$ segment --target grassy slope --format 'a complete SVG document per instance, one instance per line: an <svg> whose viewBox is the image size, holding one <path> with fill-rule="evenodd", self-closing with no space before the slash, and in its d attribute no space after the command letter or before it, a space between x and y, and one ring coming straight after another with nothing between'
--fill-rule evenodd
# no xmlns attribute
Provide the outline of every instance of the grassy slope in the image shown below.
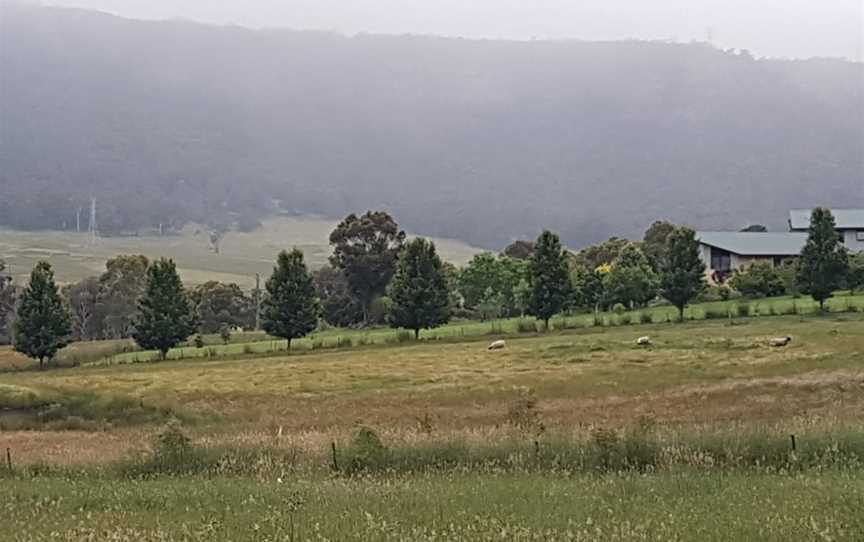
<svg viewBox="0 0 864 542"><path fill-rule="evenodd" d="M21 541L135 540L141 542L173 540L206 541L317 540L396 541L596 541L692 541L709 542L755 540L780 542L820 540L857 541L864 532L864 478L859 474L831 474L790 477L734 474L722 476L688 473L675 475L579 476L568 478L532 475L494 476L461 475L387 479L291 481L282 485L272 480L164 480L144 483L93 479L3 480L5 499L2 527Z"/></svg>
<svg viewBox="0 0 864 542"><path fill-rule="evenodd" d="M506 351L487 352L486 339L382 346L248 358L125 365L4 374L4 385L34 393L79 396L85 392L104 401L114 397L141 405L141 409L168 409L202 417L195 431L206 441L225 443L271 443L277 428L282 427L292 442L308 449L322 448L332 438L342 438L359 419L401 440L416 432L418 418L429 416L436 431L470 433L480 438L506 422L507 411L522 387L531 387L539 400L540 415L550 431L566 432L592 424L622 426L646 414L667 425L697 427L703 424L783 424L791 429L806 431L809 424L843 425L860 418L864 405L861 353L864 349L864 322L858 314L822 318L766 317L733 326L721 321L668 325L570 330L549 335L512 338ZM98 437L45 432L36 434L10 434L4 439L22 449L28 460L38 460L59 444L78 451L65 459L91 461ZM101 450L104 457L116 457L145 441L148 430L116 422L114 432L126 435L116 448ZM796 338L790 348L768 348L769 337L788 334ZM654 337L654 348L635 348L633 339L644 332ZM106 433L106 443L118 444Z"/></svg>
<svg viewBox="0 0 864 542"><path fill-rule="evenodd" d="M307 217L301 218L281 217L266 221L263 227L251 233L229 233L223 241L220 255L211 252L206 234L196 233L196 227L188 227L181 235L163 237L155 236L103 238L92 246L87 235L68 232L27 232L0 230L0 258L6 261L17 280L23 283L36 261L46 260L54 264L60 282L70 282L103 272L106 260L119 254L141 253L150 257L167 256L176 260L184 281L193 284L213 280L235 282L246 288L254 286L255 272L267 277L272 270L273 262L278 251L296 246L305 252L308 263L314 267L324 264L331 251L328 242L329 235L337 221ZM455 240L437 240L438 248L445 258L457 264L464 264L479 250Z"/></svg>
<svg viewBox="0 0 864 542"><path fill-rule="evenodd" d="M742 316L757 317L784 315L813 316L817 311L816 303L806 298L779 297L752 301L738 300L695 304L687 309L686 317L693 320L741 320ZM191 340L169 352L168 359L251 357L285 353L287 342L274 340L262 333L248 332L233 335L229 345L223 345L220 337L213 335L203 337L207 348L195 349ZM132 363L155 361L159 357L156 351L139 351L131 340L76 343L61 351L55 361L56 366ZM292 351L303 351L392 344L412 339L410 332L381 328L354 330L335 328L316 332L307 337L293 342ZM456 321L440 328L422 331L422 339L451 341L474 340L484 336L536 333L540 325L532 318L514 318L487 322L471 321ZM672 322L677 319L677 310L667 305L621 314L606 313L598 316L583 314L556 317L551 321L554 329L572 329L629 326ZM827 306L834 314L864 312L864 295L852 296L844 293L828 301ZM9 347L0 347L0 370L33 368L34 362L16 354Z"/></svg>
<svg viewBox="0 0 864 542"><path fill-rule="evenodd" d="M372 425L392 447L460 439L477 446L526 439L507 430L508 413L523 386L534 388L545 445L557 436L576 436L594 426L621 428L646 415L657 421L660 436L680 430L708 436L723 431L731 443L752 431L782 442L795 432L801 440L835 430L858 431L864 406L864 316L858 313L819 317L784 316L740 320L734 326L722 320L582 329L508 338L507 350L487 352L487 337L359 347L244 358L104 366L3 374L0 398L7 406L75 398L81 417L127 409L105 424L74 431L0 431L0 448L11 447L15 464L102 464L145 448L165 406L197 419L190 427L198 445L273 450L310 459L320 470L288 470L262 456L247 475L165 478L143 482L93 470L32 477L24 471L2 480L5 497L0 527L17 541L153 540L505 540L858 541L863 533L864 478L856 466L783 475L766 470L715 470L694 466L645 474L541 474L518 470L332 478L322 472L331 439L343 446L357 420ZM767 338L787 334L795 338L789 348L768 348ZM653 348L636 348L632 340L643 333L653 336ZM420 431L416 420L427 415L430 427Z"/></svg>

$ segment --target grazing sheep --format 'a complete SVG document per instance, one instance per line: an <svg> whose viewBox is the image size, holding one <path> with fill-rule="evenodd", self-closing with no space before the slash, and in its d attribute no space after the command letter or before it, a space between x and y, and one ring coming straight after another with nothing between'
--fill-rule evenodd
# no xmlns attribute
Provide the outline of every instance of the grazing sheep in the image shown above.
<svg viewBox="0 0 864 542"><path fill-rule="evenodd" d="M784 347L791 343L792 338L787 336L787 337L778 338L774 338L770 340L770 347Z"/></svg>
<svg viewBox="0 0 864 542"><path fill-rule="evenodd" d="M646 336L642 336L644 337L641 337L636 340L636 344L640 346L650 346L652 343L650 337Z"/></svg>
<svg viewBox="0 0 864 542"><path fill-rule="evenodd" d="M489 345L487 349L490 350L498 350L502 349L506 347L506 342L503 340L497 340Z"/></svg>

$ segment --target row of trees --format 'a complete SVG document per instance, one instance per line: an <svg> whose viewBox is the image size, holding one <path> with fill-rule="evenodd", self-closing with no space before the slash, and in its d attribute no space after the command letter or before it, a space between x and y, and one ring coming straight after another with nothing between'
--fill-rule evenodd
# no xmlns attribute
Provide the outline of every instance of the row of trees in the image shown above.
<svg viewBox="0 0 864 542"><path fill-rule="evenodd" d="M140 346L165 352L197 331L211 333L233 326L251 328L259 322L266 332L289 341L306 335L318 327L322 318L335 325L369 323L379 316L391 326L413 330L416 338L422 330L440 326L463 310L486 317L529 314L548 324L551 317L565 310L596 310L614 305L641 306L661 297L677 307L682 318L686 305L705 290L705 268L693 230L663 222L654 223L641 242L633 243L614 238L576 254L564 250L557 235L546 230L533 242L520 241L511 245L501 255L479 254L461 271L439 259L434 243L420 237L409 241L387 213L371 211L362 216L348 215L330 235L334 250L330 266L310 274L301 251L281 252L263 292L244 293L237 285L209 282L188 291L183 287L173 262L165 259L150 263L144 256L121 256L108 262L104 275L58 290L49 264L41 263L34 268L29 285L20 296L13 329L16 348L42 362L50 358L72 338L86 339L98 336L133 337ZM862 284L864 268L852 266L828 211L820 208L814 212L809 239L796 270L795 284L822 304L841 285ZM732 280L744 293L761 288L769 295L780 292L783 283L774 276L775 269L756 264ZM10 289L9 280L0 280L0 304Z"/></svg>
<svg viewBox="0 0 864 542"><path fill-rule="evenodd" d="M15 348L43 362L71 340L131 337L143 348L159 350L162 354L197 331L211 334L228 326L253 327L259 320L264 331L290 341L316 329L322 316L333 325L351 325L385 321L394 327L411 329L417 337L421 330L443 325L458 311L475 311L488 318L509 314L530 314L546 322L564 309L573 308L577 298L597 306L589 284L571 280L582 272L573 266L573 255L563 249L557 235L545 230L535 242L515 242L502 255L480 254L461 271L439 259L434 243L419 237L407 242L405 234L386 212L370 212L361 216L349 215L337 227L329 238L334 249L329 266L311 275L299 250L281 253L263 291L248 295L236 285L209 282L188 291L183 287L172 260L149 261L143 256L120 256L109 261L102 276L87 279L59 290L47 262L35 266L28 287L20 294L14 321ZM639 249L627 246L618 259L621 276L644 280L638 271L650 271ZM618 270L602 281L605 288L644 303L645 293L637 291L641 286L617 279ZM690 290L698 291L703 279L692 231L681 229L689 243L696 281ZM671 301L682 296L667 288ZM654 278L649 276L645 285L653 285ZM667 285L676 280L668 275Z"/></svg>

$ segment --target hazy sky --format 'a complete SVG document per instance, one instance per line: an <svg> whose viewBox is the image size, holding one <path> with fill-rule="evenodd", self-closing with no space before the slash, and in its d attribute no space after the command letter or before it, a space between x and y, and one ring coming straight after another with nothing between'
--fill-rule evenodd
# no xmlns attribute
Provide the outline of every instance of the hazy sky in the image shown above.
<svg viewBox="0 0 864 542"><path fill-rule="evenodd" d="M185 18L204 22L259 27L287 27L299 29L325 29L351 34L361 32L384 33L416 33L455 36L524 39L539 38L618 39L631 38L685 41L710 39L718 46L750 49L757 56L783 56L788 57L837 56L864 60L864 0L43 0L49 4L94 8L136 18Z"/></svg>

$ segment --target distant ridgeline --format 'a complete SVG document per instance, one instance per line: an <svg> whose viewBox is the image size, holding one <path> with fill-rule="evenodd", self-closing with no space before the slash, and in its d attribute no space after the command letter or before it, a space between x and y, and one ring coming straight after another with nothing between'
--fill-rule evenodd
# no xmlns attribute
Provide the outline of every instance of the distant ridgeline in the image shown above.
<svg viewBox="0 0 864 542"><path fill-rule="evenodd" d="M834 60L757 60L746 54L720 51L705 44L475 41L421 37L341 36L325 33L247 30L179 22L139 22L91 12L5 3L0 36L0 119L0 226L28 229L87 229L91 197L98 199L98 224L101 234L177 228L188 222L247 229L276 208L338 217L353 211L389 208L409 230L498 248L515 238L534 238L542 226L557 230L566 244L578 247L613 235L636 236L657 217L708 229L726 229L777 217L779 229L787 208L819 206L864 207L863 64Z"/></svg>

